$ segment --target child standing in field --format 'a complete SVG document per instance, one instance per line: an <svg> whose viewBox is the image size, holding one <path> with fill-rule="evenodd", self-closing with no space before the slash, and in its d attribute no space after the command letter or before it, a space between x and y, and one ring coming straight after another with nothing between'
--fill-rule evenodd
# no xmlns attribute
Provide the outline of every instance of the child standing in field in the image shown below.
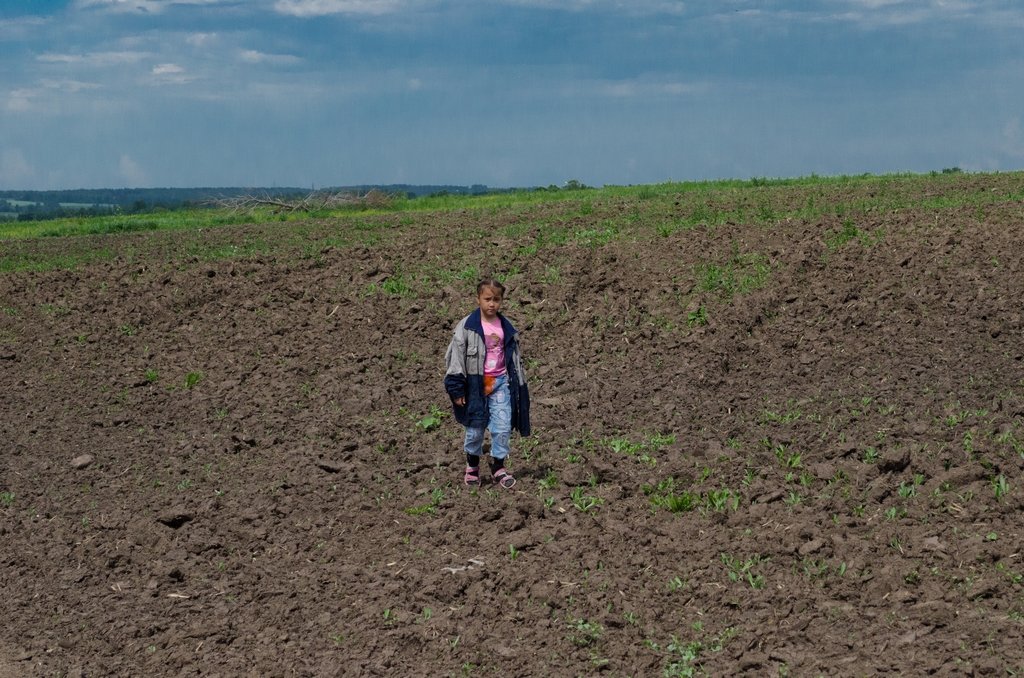
<svg viewBox="0 0 1024 678"><path fill-rule="evenodd" d="M510 450L510 436L513 429L525 437L530 434L529 411L529 394L522 366L517 331L500 312L506 288L497 279L487 278L477 284L477 308L457 324L446 354L445 387L452 401L456 420L466 427L464 442L467 464L463 480L468 487L480 486L480 462L486 428L491 433L491 476L498 485L506 489L512 488L517 481L504 465Z"/></svg>

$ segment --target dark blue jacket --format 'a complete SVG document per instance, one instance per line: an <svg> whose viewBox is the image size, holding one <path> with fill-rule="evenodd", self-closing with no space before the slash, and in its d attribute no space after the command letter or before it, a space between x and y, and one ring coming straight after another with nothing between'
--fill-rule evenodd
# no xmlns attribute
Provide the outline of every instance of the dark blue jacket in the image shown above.
<svg viewBox="0 0 1024 678"><path fill-rule="evenodd" d="M455 326L453 337L446 353L446 375L444 381L445 388L453 402L454 416L459 423L470 428L485 428L489 421L489 411L487 399L484 394L484 369L486 350L480 310L476 309ZM517 331L505 317L499 313L504 335L504 357L512 409L512 428L524 436L530 435L530 406L529 393L522 361ZM465 397L465 406L456 406L453 401Z"/></svg>

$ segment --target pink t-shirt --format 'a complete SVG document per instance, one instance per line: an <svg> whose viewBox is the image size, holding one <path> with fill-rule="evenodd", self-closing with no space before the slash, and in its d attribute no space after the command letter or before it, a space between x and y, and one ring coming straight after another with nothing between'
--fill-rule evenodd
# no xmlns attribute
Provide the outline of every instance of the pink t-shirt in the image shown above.
<svg viewBox="0 0 1024 678"><path fill-rule="evenodd" d="M486 356L484 368L484 376L493 378L505 374L504 335L500 319L496 317L492 323L482 316L481 317L486 348Z"/></svg>

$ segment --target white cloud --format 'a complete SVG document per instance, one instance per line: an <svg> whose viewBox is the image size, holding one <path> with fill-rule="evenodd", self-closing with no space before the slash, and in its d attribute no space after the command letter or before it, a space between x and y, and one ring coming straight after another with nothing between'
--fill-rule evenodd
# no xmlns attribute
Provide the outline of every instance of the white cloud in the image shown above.
<svg viewBox="0 0 1024 678"><path fill-rule="evenodd" d="M105 66L123 64L136 63L148 57L148 53L131 51L121 51L117 52L96 52L84 54L45 53L38 56L36 60L46 63L75 64L81 64L97 66Z"/></svg>
<svg viewBox="0 0 1024 678"><path fill-rule="evenodd" d="M5 40L14 40L23 39L33 33L36 28L43 26L50 22L44 17L23 17L25 18L5 19L0 19L0 41Z"/></svg>
<svg viewBox="0 0 1024 678"><path fill-rule="evenodd" d="M118 13L158 14L170 7L181 5L214 5L222 3L226 0L76 0L75 6L81 9L96 8L100 10Z"/></svg>
<svg viewBox="0 0 1024 678"><path fill-rule="evenodd" d="M9 92L4 104L4 108L11 112L25 112L33 109L33 99L38 96L38 92L30 89L16 89Z"/></svg>
<svg viewBox="0 0 1024 678"><path fill-rule="evenodd" d="M185 39L186 43L194 47L204 47L215 43L219 37L217 33L191 33Z"/></svg>
<svg viewBox="0 0 1024 678"><path fill-rule="evenodd" d="M5 149L0 155L0 185L8 186L26 186L31 184L36 172L20 149Z"/></svg>
<svg viewBox="0 0 1024 678"><path fill-rule="evenodd" d="M46 89L68 92L79 92L85 90L95 89L101 86L97 84L73 80L53 80L45 79L40 82L41 86Z"/></svg>
<svg viewBox="0 0 1024 678"><path fill-rule="evenodd" d="M124 179L126 187L136 187L146 185L147 181L147 176L145 172L133 158L126 154L120 156L118 169L119 175Z"/></svg>
<svg viewBox="0 0 1024 678"><path fill-rule="evenodd" d="M275 0L274 9L281 14L299 17L312 17L336 14L347 14L379 16L403 11L408 8L411 3L406 0Z"/></svg>
<svg viewBox="0 0 1024 678"><path fill-rule="evenodd" d="M271 64L291 64L301 62L300 58L293 55L285 54L274 54L266 53L255 50L243 50L240 54L240 58L243 62L255 64L260 64L264 63Z"/></svg>
<svg viewBox="0 0 1024 678"><path fill-rule="evenodd" d="M960 22L969 21L994 26L1024 26L1024 9L996 0L986 3L972 2L968 0L834 0L828 3L809 3L800 9L767 7L763 2L752 0L738 0L735 7L720 8L714 15L718 20L774 20L781 23L845 23L867 29L890 28L934 22Z"/></svg>
<svg viewBox="0 0 1024 678"><path fill-rule="evenodd" d="M185 84L192 81L194 78L188 75L183 67L173 63L156 64L151 71L153 78L152 82L155 84Z"/></svg>
<svg viewBox="0 0 1024 678"><path fill-rule="evenodd" d="M621 99L689 96L707 92L710 86L706 83L664 80L639 79L594 81L582 84L582 91L573 88L572 96L591 94L606 97Z"/></svg>
<svg viewBox="0 0 1024 678"><path fill-rule="evenodd" d="M547 9L551 10L582 11L592 10L603 11L617 11L632 15L673 14L684 14L688 8L688 3L678 0L504 0L507 4Z"/></svg>

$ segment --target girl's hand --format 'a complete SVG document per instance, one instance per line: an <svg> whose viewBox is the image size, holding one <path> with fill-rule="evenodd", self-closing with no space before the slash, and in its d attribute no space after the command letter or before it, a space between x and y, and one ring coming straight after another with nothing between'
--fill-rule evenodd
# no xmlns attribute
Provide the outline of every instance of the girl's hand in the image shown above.
<svg viewBox="0 0 1024 678"><path fill-rule="evenodd" d="M461 407L465 406L466 402L466 401L464 397L459 397L461 398L457 398L453 401L455 405Z"/></svg>

